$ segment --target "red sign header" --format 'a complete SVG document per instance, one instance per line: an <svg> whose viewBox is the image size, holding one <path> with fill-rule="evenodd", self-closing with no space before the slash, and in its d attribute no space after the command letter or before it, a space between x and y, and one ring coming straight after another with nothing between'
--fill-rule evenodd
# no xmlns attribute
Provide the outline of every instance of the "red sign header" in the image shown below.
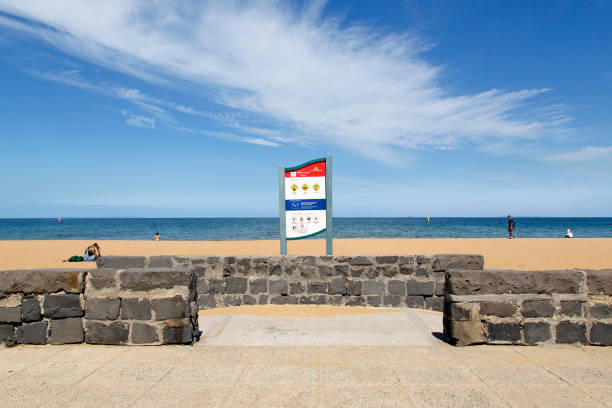
<svg viewBox="0 0 612 408"><path fill-rule="evenodd" d="M325 177L325 161L319 161L321 162L316 162L295 170L291 171L285 171L285 177Z"/></svg>

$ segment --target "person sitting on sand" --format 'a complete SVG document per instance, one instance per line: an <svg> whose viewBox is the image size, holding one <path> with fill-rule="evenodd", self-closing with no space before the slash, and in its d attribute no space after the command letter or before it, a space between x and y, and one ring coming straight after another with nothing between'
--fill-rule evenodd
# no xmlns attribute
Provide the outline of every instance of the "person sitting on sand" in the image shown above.
<svg viewBox="0 0 612 408"><path fill-rule="evenodd" d="M573 238L573 234L571 230L569 229L567 229L566 236L565 234L564 238Z"/></svg>
<svg viewBox="0 0 612 408"><path fill-rule="evenodd" d="M96 243L95 243L88 247L87 247L83 256L74 255L67 259L63 260L63 262L77 262L90 261L94 261L100 257L101 257L101 251L100 246Z"/></svg>
<svg viewBox="0 0 612 408"><path fill-rule="evenodd" d="M160 241L161 237L160 238L160 233L158 232L156 232L153 238L154 241Z"/></svg>

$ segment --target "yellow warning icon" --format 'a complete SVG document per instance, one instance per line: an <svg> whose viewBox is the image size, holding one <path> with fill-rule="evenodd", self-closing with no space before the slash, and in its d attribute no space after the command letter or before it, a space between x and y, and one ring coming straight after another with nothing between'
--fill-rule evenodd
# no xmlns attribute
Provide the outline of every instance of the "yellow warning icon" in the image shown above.
<svg viewBox="0 0 612 408"><path fill-rule="evenodd" d="M299 187L295 184L294 184L292 185L291 186L291 190L295 192L298 188Z"/></svg>
<svg viewBox="0 0 612 408"><path fill-rule="evenodd" d="M313 171L319 171L318 167L316 165L313 169Z"/></svg>
<svg viewBox="0 0 612 408"><path fill-rule="evenodd" d="M302 187L303 190L306 191L308 190L309 186L307 184L303 184Z"/></svg>
<svg viewBox="0 0 612 408"><path fill-rule="evenodd" d="M313 186L313 188L316 192L317 191L321 188L320 187L316 182Z"/></svg>

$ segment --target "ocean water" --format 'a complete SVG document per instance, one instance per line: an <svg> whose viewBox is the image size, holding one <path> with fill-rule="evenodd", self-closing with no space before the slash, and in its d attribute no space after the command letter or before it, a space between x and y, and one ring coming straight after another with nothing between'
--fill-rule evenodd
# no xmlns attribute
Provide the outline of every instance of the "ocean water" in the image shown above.
<svg viewBox="0 0 612 408"><path fill-rule="evenodd" d="M246 240L279 239L279 218L65 218L60 224L57 219L0 219L0 240L60 240L64 239L103 240L150 240L155 232L159 232L163 240ZM507 236L507 222L505 217L493 218L438 218L432 217L428 223L426 218L334 218L334 238L498 238ZM575 238L587 238L612 237L612 218L566 218L516 217L516 236L527 238L556 238L563 237L568 227L573 231ZM324 235L314 238L322 239Z"/></svg>

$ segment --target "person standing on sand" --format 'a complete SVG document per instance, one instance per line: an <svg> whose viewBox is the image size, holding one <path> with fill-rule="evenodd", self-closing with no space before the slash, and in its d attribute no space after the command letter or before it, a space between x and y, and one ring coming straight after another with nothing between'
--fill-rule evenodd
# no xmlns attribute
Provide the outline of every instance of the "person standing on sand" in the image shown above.
<svg viewBox="0 0 612 408"><path fill-rule="evenodd" d="M153 238L154 241L160 241L161 237L160 238L160 233L158 232L156 232Z"/></svg>
<svg viewBox="0 0 612 408"><path fill-rule="evenodd" d="M516 238L515 233L514 235L515 223L514 221L510 215L507 216L508 223L508 227L509 239Z"/></svg>

